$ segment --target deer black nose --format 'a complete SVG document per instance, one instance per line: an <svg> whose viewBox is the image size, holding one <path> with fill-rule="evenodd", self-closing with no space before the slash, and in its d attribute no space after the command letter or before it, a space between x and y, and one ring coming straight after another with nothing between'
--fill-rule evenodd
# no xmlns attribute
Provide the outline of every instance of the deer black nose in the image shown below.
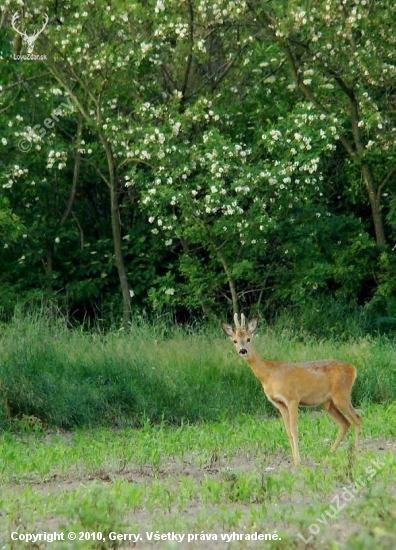
<svg viewBox="0 0 396 550"><path fill-rule="evenodd" d="M239 351L239 354L243 355L247 354L247 350L245 348L241 348Z"/></svg>

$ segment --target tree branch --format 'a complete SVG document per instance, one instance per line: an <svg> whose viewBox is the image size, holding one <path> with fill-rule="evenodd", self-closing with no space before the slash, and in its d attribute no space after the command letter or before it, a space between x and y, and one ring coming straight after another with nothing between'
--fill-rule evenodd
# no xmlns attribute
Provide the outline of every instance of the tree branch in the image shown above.
<svg viewBox="0 0 396 550"><path fill-rule="evenodd" d="M184 98L186 94L192 64L194 36L194 11L193 7L192 0L188 0L189 20L189 49L183 83L182 88L182 97Z"/></svg>
<svg viewBox="0 0 396 550"><path fill-rule="evenodd" d="M70 214L75 199L76 193L80 167L81 163L81 153L80 151L82 135L83 122L81 113L79 113L78 120L77 131L76 135L75 158L71 190L69 198L67 202L65 210L59 222L61 226L65 223Z"/></svg>
<svg viewBox="0 0 396 550"><path fill-rule="evenodd" d="M2 93L8 90L25 83L29 81L45 77L51 74L48 70L47 72L37 75L22 79L14 83L10 84L7 86L1 88L0 93Z"/></svg>
<svg viewBox="0 0 396 550"><path fill-rule="evenodd" d="M388 173L378 187L378 188L377 192L379 196L381 194L383 189L386 185L388 182L396 172L396 166L394 166Z"/></svg>

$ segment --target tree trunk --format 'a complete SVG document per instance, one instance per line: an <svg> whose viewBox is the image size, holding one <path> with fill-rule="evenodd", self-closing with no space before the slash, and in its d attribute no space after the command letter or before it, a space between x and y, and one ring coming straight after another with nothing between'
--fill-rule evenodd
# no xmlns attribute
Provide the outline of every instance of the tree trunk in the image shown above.
<svg viewBox="0 0 396 550"><path fill-rule="evenodd" d="M123 326L128 326L131 320L131 301L130 290L124 260L122 249L122 243L119 207L119 193L117 188L116 190L116 182L113 181L110 189L111 207L111 220L114 250L116 265L118 272L121 288L123 300Z"/></svg>
<svg viewBox="0 0 396 550"><path fill-rule="evenodd" d="M104 137L100 136L101 141L106 153L109 173L110 200L111 204L111 222L115 260L121 287L123 302L123 324L125 328L130 324L131 318L131 300L130 291L124 259L122 249L122 243L121 228L119 206L119 191L116 178L114 161L110 145Z"/></svg>
<svg viewBox="0 0 396 550"><path fill-rule="evenodd" d="M52 245L48 245L47 250L45 265L46 282L47 290L52 293L53 291L53 262L54 250Z"/></svg>
<svg viewBox="0 0 396 550"><path fill-rule="evenodd" d="M235 280L229 268L224 256L219 248L215 248L218 258L220 261L226 274L230 290L233 307L233 312L239 314L239 309L238 298L236 289Z"/></svg>
<svg viewBox="0 0 396 550"><path fill-rule="evenodd" d="M377 245L382 246L386 244L386 240L382 213L380 205L380 190L377 190L370 166L365 162L362 163L362 175L368 194L372 212L376 241Z"/></svg>
<svg viewBox="0 0 396 550"><path fill-rule="evenodd" d="M82 136L83 124L83 119L81 113L78 113L78 122L76 135L75 156L72 184L69 198L66 204L64 212L59 223L60 226L64 225L72 210L73 205L77 192L77 188L80 169L81 163L81 152L80 152Z"/></svg>

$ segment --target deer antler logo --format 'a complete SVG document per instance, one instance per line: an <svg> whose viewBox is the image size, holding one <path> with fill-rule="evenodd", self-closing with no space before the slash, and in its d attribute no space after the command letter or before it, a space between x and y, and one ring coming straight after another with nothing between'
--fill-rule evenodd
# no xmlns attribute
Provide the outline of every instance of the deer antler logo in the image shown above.
<svg viewBox="0 0 396 550"><path fill-rule="evenodd" d="M41 29L29 37L26 32L21 32L15 25L19 17L18 12L15 12L12 17L11 24L14 29L27 43L27 50L29 54L33 53L34 45L35 42L40 33L46 28L49 19L47 14L44 14L44 23Z"/></svg>

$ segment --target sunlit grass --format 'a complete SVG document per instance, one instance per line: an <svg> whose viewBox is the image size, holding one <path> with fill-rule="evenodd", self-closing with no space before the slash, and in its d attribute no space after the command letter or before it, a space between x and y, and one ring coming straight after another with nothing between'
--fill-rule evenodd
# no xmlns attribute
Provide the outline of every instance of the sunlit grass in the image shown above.
<svg viewBox="0 0 396 550"><path fill-rule="evenodd" d="M331 540L331 527L341 522L350 522L369 538L373 527L388 533L394 518L390 507L394 501L396 488L389 479L396 465L395 454L394 423L395 407L387 405L368 405L365 409L361 450L351 455L351 438L342 445L336 454L329 455L330 442L336 431L328 415L304 412L300 417L301 468L292 467L290 450L280 419L246 415L211 423L186 424L176 427L146 423L141 429L125 428L121 430L99 429L62 434L3 435L0 440L2 492L0 498L0 531L5 533L19 521L37 532L39 526L46 529L55 522L58 529L81 531L89 530L105 532L131 530L131 525L150 530L186 532L196 529L212 532L232 531L277 530L284 535L284 542L277 548L303 548L303 543L296 536L299 531L307 536L309 526L328 509L334 496L360 477L366 485L344 511L321 530L321 535ZM368 480L366 470L373 462L383 464L373 479ZM385 543L375 539L378 548L393 548L385 536ZM378 452L379 445L372 446L373 440L382 441L383 450ZM74 548L95 548L94 544L85 544ZM379 519L378 512L385 504L386 508Z"/></svg>
<svg viewBox="0 0 396 550"><path fill-rule="evenodd" d="M5 428L22 429L28 420L49 428L71 429L81 426L143 426L146 420L157 423L166 422L176 425L186 422L214 421L243 414L274 414L273 406L263 397L261 388L246 364L239 358L219 328L210 327L195 334L179 327L158 327L142 323L133 325L130 330L107 333L87 333L69 328L59 319L51 323L42 318L26 320L17 319L4 327L0 337L0 422ZM358 375L352 394L354 405L359 407L366 402L383 402L393 399L396 387L396 356L394 343L388 339L368 337L350 341L318 340L283 330L279 332L264 326L256 339L256 346L262 355L270 360L305 361L315 359L334 358L351 362L357 367ZM11 411L12 419L6 419ZM3 406L7 399L8 409Z"/></svg>
<svg viewBox="0 0 396 550"><path fill-rule="evenodd" d="M247 365L239 358L218 327L209 327L196 333L178 328L135 323L130 330L102 334L70 330L60 318L50 321L40 319L15 319L0 333L0 426L0 548L8 548L10 530L39 531L51 530L140 532L146 529L163 532L270 532L277 530L283 540L271 543L271 549L308 548L298 535L310 536L310 526L329 510L333 497L358 478L366 480L365 486L337 517L320 526L320 535L314 538L310 548L390 549L396 545L392 535L396 488L394 483L396 426L395 386L396 358L394 342L383 338L317 340L305 334L262 326L255 343L257 348L267 359L301 361L333 357L353 363L358 371L352 401L363 417L361 446L357 452L352 451L352 429L335 455L328 452L338 429L333 419L321 410L299 410L299 442L302 464L297 470L292 464L291 451L282 420L265 396ZM378 460L384 466L368 481L367 468ZM99 548L96 542L71 543L67 548ZM234 548L251 548L239 540ZM206 547L192 542L188 549ZM108 540L101 548L115 548ZM12 548L22 548L22 543L14 542Z"/></svg>

